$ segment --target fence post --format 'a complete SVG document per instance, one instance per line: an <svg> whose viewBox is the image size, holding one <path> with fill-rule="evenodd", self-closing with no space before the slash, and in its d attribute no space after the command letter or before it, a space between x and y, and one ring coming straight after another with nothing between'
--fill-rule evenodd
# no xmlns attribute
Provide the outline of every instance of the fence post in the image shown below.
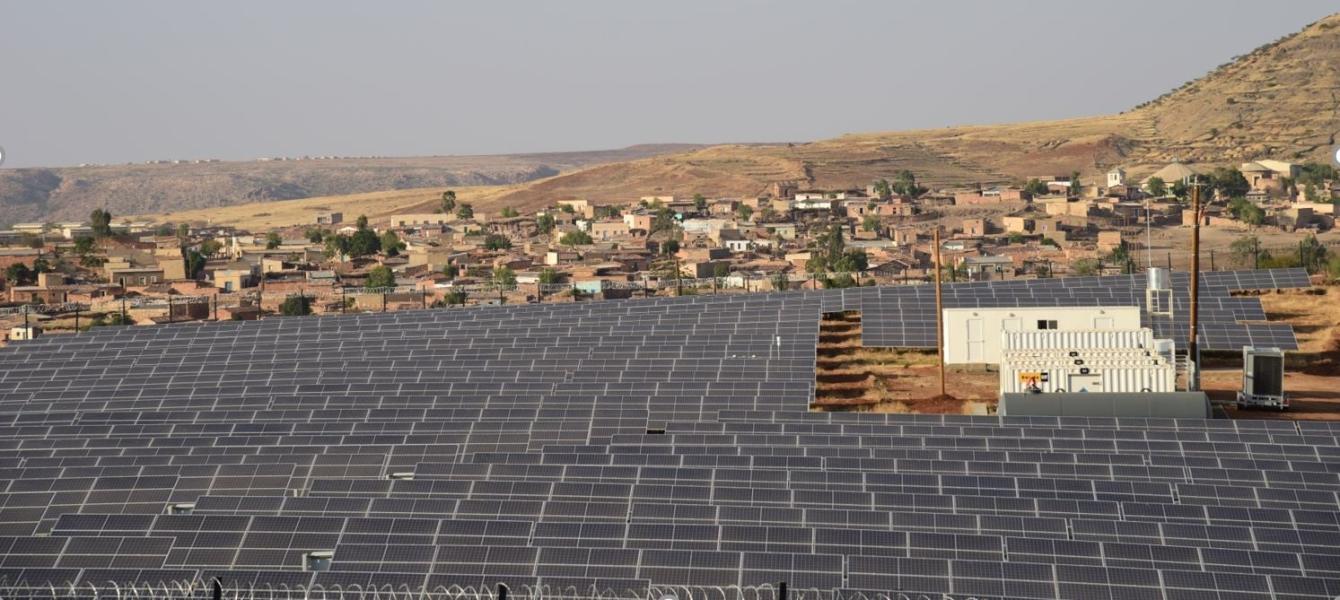
<svg viewBox="0 0 1340 600"><path fill-rule="evenodd" d="M170 293L167 296L168 318L168 322L169 324L173 323L173 308L172 297Z"/></svg>
<svg viewBox="0 0 1340 600"><path fill-rule="evenodd" d="M381 295L383 301L381 309L381 312L387 312L387 294L384 290Z"/></svg>
<svg viewBox="0 0 1340 600"><path fill-rule="evenodd" d="M75 324L74 331L76 334L79 332L80 318L80 313L78 303L75 306Z"/></svg>

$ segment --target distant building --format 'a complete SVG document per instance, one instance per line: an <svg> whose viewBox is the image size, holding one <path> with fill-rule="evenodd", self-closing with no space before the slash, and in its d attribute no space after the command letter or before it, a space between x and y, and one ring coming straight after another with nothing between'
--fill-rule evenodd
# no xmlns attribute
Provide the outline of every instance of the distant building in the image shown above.
<svg viewBox="0 0 1340 600"><path fill-rule="evenodd" d="M1125 185L1126 172L1119 167L1115 167L1107 172L1106 177L1106 187L1111 188Z"/></svg>
<svg viewBox="0 0 1340 600"><path fill-rule="evenodd" d="M341 212L323 212L316 215L315 223L319 225L335 225L343 222L343 216Z"/></svg>

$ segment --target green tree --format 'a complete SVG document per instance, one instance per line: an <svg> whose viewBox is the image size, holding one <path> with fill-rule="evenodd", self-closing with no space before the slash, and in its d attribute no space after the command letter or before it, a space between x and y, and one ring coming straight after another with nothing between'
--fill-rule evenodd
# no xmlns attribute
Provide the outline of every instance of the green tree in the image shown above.
<svg viewBox="0 0 1340 600"><path fill-rule="evenodd" d="M752 217L754 210L749 206L741 203L736 210L737 217L742 221L748 221Z"/></svg>
<svg viewBox="0 0 1340 600"><path fill-rule="evenodd" d="M500 211L500 215L504 218L514 218L519 216L518 212L515 208L511 207L505 207Z"/></svg>
<svg viewBox="0 0 1340 600"><path fill-rule="evenodd" d="M266 236L266 249L278 249L282 244L282 239L278 233L274 232L269 232Z"/></svg>
<svg viewBox="0 0 1340 600"><path fill-rule="evenodd" d="M1151 196L1158 197L1164 197L1168 192L1166 182L1160 177L1155 176L1149 178L1146 183L1148 192Z"/></svg>
<svg viewBox="0 0 1340 600"><path fill-rule="evenodd" d="M452 289L445 294L444 299L447 305L458 305L463 306L466 304L468 297L468 293L462 289Z"/></svg>
<svg viewBox="0 0 1340 600"><path fill-rule="evenodd" d="M209 257L218 253L222 248L222 243L221 243L214 239L208 239L201 242L199 248L202 255Z"/></svg>
<svg viewBox="0 0 1340 600"><path fill-rule="evenodd" d="M460 268L456 264L449 263L442 268L442 273L449 278L453 279L460 275Z"/></svg>
<svg viewBox="0 0 1340 600"><path fill-rule="evenodd" d="M593 243L591 236L587 232L579 230L576 230L565 233L560 239L560 244L566 245L570 247L574 247L580 245L589 245Z"/></svg>
<svg viewBox="0 0 1340 600"><path fill-rule="evenodd" d="M177 225L176 236L181 240L187 240L190 235L190 227L188 223L182 223Z"/></svg>
<svg viewBox="0 0 1340 600"><path fill-rule="evenodd" d="M789 289L790 284L788 275L784 272L778 272L771 277L771 282L774 290L779 291L785 291Z"/></svg>
<svg viewBox="0 0 1340 600"><path fill-rule="evenodd" d="M878 231L880 224L880 220L876 217L872 215L866 215L862 221L862 229L868 232Z"/></svg>
<svg viewBox="0 0 1340 600"><path fill-rule="evenodd" d="M1224 198L1235 198L1245 196L1251 189L1249 183L1239 170L1227 167L1217 167L1209 177L1210 186Z"/></svg>
<svg viewBox="0 0 1340 600"><path fill-rule="evenodd" d="M456 192L449 190L442 193L441 202L441 212L449 214L457 208Z"/></svg>
<svg viewBox="0 0 1340 600"><path fill-rule="evenodd" d="M505 236L498 234L488 234L485 239L484 246L487 250L494 251L512 249L512 244L510 239Z"/></svg>
<svg viewBox="0 0 1340 600"><path fill-rule="evenodd" d="M1310 234L1299 242L1299 257L1301 266L1310 273L1314 273L1321 272L1326 266L1328 258L1328 251L1326 247L1320 243L1314 234Z"/></svg>
<svg viewBox="0 0 1340 600"><path fill-rule="evenodd" d="M660 250L663 255L672 255L677 253L681 247L677 240L669 240L660 245Z"/></svg>
<svg viewBox="0 0 1340 600"><path fill-rule="evenodd" d="M1008 236L1008 244L1023 244L1026 240L1024 234L1019 232L1011 232Z"/></svg>
<svg viewBox="0 0 1340 600"><path fill-rule="evenodd" d="M458 218L463 219L472 219L474 216L474 211L472 206L466 202L459 205L456 213Z"/></svg>
<svg viewBox="0 0 1340 600"><path fill-rule="evenodd" d="M376 254L380 249L380 237L370 229L359 228L349 239L347 254L352 257L362 257Z"/></svg>
<svg viewBox="0 0 1340 600"><path fill-rule="evenodd" d="M357 229L362 230L367 230L369 222L367 217L364 215L360 215L356 220L356 225Z"/></svg>
<svg viewBox="0 0 1340 600"><path fill-rule="evenodd" d="M552 268L544 268L539 272L538 279L539 283L546 285L551 285L559 282L560 278L559 272Z"/></svg>
<svg viewBox="0 0 1340 600"><path fill-rule="evenodd" d="M324 254L329 258L333 258L350 254L351 244L351 237L341 234L337 234L325 238L324 243Z"/></svg>
<svg viewBox="0 0 1340 600"><path fill-rule="evenodd" d="M555 229L555 221L552 215L546 214L542 214L536 217L536 224L538 232L542 234L549 234Z"/></svg>
<svg viewBox="0 0 1340 600"><path fill-rule="evenodd" d="M1255 267L1261 260L1269 257L1269 253L1261 249L1259 239L1253 235L1239 237L1229 245L1230 255L1238 265L1246 267Z"/></svg>
<svg viewBox="0 0 1340 600"><path fill-rule="evenodd" d="M388 230L382 233L379 237L379 244L382 252L389 256L397 256L406 245L400 240L397 234L393 231Z"/></svg>
<svg viewBox="0 0 1340 600"><path fill-rule="evenodd" d="M80 237L75 240L74 251L77 255L84 256L96 251L96 242L93 238L84 236L85 237Z"/></svg>
<svg viewBox="0 0 1340 600"><path fill-rule="evenodd" d="M324 230L317 228L308 228L305 233L307 238L310 243L317 244L322 243L323 239L326 234Z"/></svg>
<svg viewBox="0 0 1340 600"><path fill-rule="evenodd" d="M90 215L90 219L91 227L95 236L100 237L106 237L111 235L111 230L110 226L112 218L112 214L108 211L101 208L93 210Z"/></svg>
<svg viewBox="0 0 1340 600"><path fill-rule="evenodd" d="M498 291L499 299L500 303L505 301L505 291L514 289L516 285L516 277L515 273L510 267L504 266L500 266L493 269L491 275L491 282Z"/></svg>
<svg viewBox="0 0 1340 600"><path fill-rule="evenodd" d="M858 285L856 279L852 277L850 273L843 272L831 278L825 277L822 281L823 286L827 289L835 289L857 287Z"/></svg>
<svg viewBox="0 0 1340 600"><path fill-rule="evenodd" d="M1045 182L1035 178L1027 181L1023 187L1023 191L1027 194L1034 197L1047 195L1049 193L1049 189Z"/></svg>
<svg viewBox="0 0 1340 600"><path fill-rule="evenodd" d="M1099 262L1095 259L1086 258L1077 260L1071 265L1071 272L1079 276L1090 276L1098 274Z"/></svg>
<svg viewBox="0 0 1340 600"><path fill-rule="evenodd" d="M35 277L35 273L26 265L22 263L16 263L6 268L5 273L6 282L11 286L26 285L32 282Z"/></svg>
<svg viewBox="0 0 1340 600"><path fill-rule="evenodd" d="M720 261L713 266L713 276L717 279L721 279L730 275L730 268L728 264Z"/></svg>
<svg viewBox="0 0 1340 600"><path fill-rule="evenodd" d="M666 233L668 237L675 237L675 232L679 225L672 210L664 207L657 209L651 223L648 233L648 237L652 237L658 233Z"/></svg>
<svg viewBox="0 0 1340 600"><path fill-rule="evenodd" d="M621 212L617 206L607 205L602 205L594 207L593 212L594 217L598 219L615 218L619 218L622 216Z"/></svg>
<svg viewBox="0 0 1340 600"><path fill-rule="evenodd" d="M1184 201L1189 197L1190 187L1187 183L1181 180L1176 181L1170 186L1169 191L1172 195L1180 201Z"/></svg>
<svg viewBox="0 0 1340 600"><path fill-rule="evenodd" d="M885 179L881 178L873 183L873 191L878 198L883 199L887 199L891 197L893 192L891 184Z"/></svg>
<svg viewBox="0 0 1340 600"><path fill-rule="evenodd" d="M575 210L571 204L559 204L559 210L565 213L570 214L575 213Z"/></svg>
<svg viewBox="0 0 1340 600"><path fill-rule="evenodd" d="M894 183L892 184L893 190L901 196L906 196L914 198L918 197L926 193L929 189L918 184L915 176L910 170L902 170L896 175Z"/></svg>
<svg viewBox="0 0 1340 600"><path fill-rule="evenodd" d="M302 316L311 314L311 304L312 298L302 295L290 295L280 304L280 314L284 316Z"/></svg>
<svg viewBox="0 0 1340 600"><path fill-rule="evenodd" d="M1247 199L1240 197L1236 197L1230 201L1228 210L1231 215L1247 224L1255 226L1263 224L1265 215L1264 210Z"/></svg>
<svg viewBox="0 0 1340 600"><path fill-rule="evenodd" d="M207 258L203 253L197 250L188 250L185 254L185 269L187 278L192 279L199 279L203 273L207 263Z"/></svg>
<svg viewBox="0 0 1340 600"><path fill-rule="evenodd" d="M1340 255L1336 255L1331 257L1327 264L1326 274L1331 282L1340 282Z"/></svg>
<svg viewBox="0 0 1340 600"><path fill-rule="evenodd" d="M1078 197L1082 195L1083 191L1083 185L1081 181L1079 171L1073 171L1069 181L1070 184L1069 191L1070 196Z"/></svg>
<svg viewBox="0 0 1340 600"><path fill-rule="evenodd" d="M369 270L367 276L365 283L365 288L391 288L396 286L395 276L391 269L383 265L379 265Z"/></svg>
<svg viewBox="0 0 1340 600"><path fill-rule="evenodd" d="M705 212L707 209L707 199L700 193L694 193L693 200L695 208L699 213Z"/></svg>

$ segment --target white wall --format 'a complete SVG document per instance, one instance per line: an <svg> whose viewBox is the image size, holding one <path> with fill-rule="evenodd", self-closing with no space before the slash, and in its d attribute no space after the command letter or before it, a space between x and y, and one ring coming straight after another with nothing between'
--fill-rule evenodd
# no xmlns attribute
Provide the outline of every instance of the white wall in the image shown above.
<svg viewBox="0 0 1340 600"><path fill-rule="evenodd" d="M1027 331L1040 329L1038 320L1055 321L1057 330L1129 330L1141 328L1139 307L1125 307L1039 307L1017 308L960 308L944 310L944 340L946 364L998 364L1002 360L1002 331Z"/></svg>

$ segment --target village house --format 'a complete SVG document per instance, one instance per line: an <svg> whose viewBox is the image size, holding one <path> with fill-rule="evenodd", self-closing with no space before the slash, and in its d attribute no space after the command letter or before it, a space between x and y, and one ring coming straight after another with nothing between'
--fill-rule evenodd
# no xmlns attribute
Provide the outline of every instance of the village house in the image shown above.
<svg viewBox="0 0 1340 600"><path fill-rule="evenodd" d="M630 227L625 221L618 219L604 219L596 221L590 223L589 233L593 240L598 241L607 241L626 236L630 233Z"/></svg>
<svg viewBox="0 0 1340 600"><path fill-rule="evenodd" d="M1006 216L1002 218L1002 223L1004 230L1008 233L1019 233L1024 234L1032 232L1034 227L1034 219L1020 216Z"/></svg>
<svg viewBox="0 0 1340 600"><path fill-rule="evenodd" d="M440 228L444 227L456 219L455 215L444 213L407 213L391 215L388 219L389 226L398 229L413 229L429 227Z"/></svg>
<svg viewBox="0 0 1340 600"><path fill-rule="evenodd" d="M966 219L962 221L962 235L968 237L979 237L987 235L988 225L986 219L976 218L974 219Z"/></svg>
<svg viewBox="0 0 1340 600"><path fill-rule="evenodd" d="M1286 191L1286 180L1295 181L1301 169L1295 164L1282 161L1265 159L1257 161L1244 163L1238 169L1250 186L1252 191L1267 196L1276 196L1283 195Z"/></svg>

